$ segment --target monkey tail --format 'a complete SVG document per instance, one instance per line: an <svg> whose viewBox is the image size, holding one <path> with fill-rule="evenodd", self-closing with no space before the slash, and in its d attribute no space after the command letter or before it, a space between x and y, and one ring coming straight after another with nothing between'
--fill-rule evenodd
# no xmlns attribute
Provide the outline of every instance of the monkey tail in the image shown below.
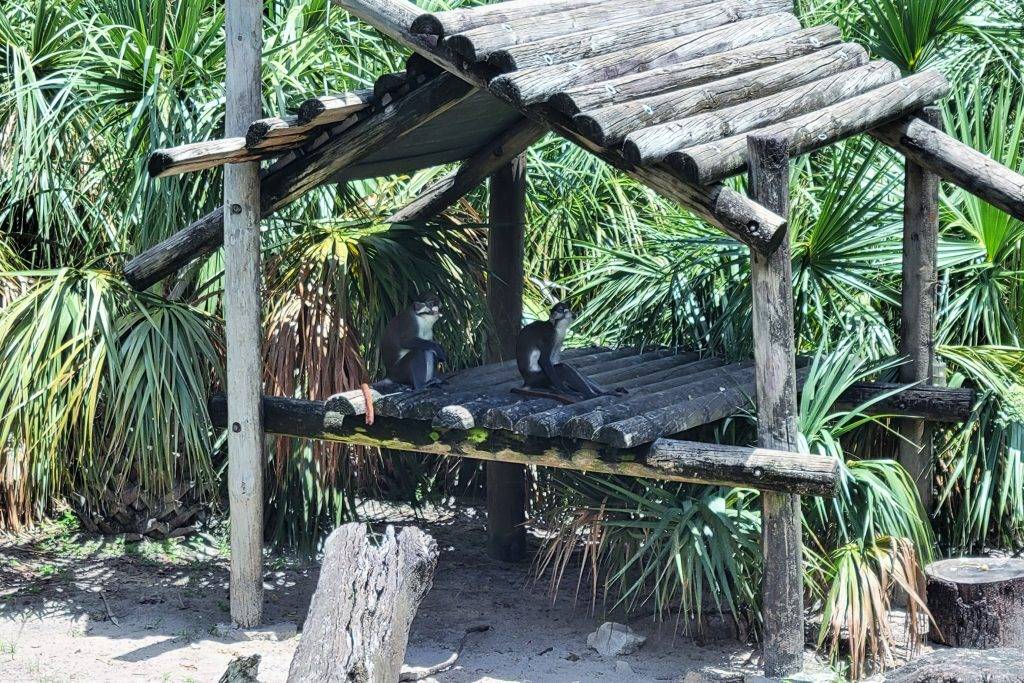
<svg viewBox="0 0 1024 683"><path fill-rule="evenodd" d="M368 384L364 382L360 386L363 395L366 408L365 411L365 423L368 425L372 425L375 420L375 414L373 400L371 390Z"/></svg>

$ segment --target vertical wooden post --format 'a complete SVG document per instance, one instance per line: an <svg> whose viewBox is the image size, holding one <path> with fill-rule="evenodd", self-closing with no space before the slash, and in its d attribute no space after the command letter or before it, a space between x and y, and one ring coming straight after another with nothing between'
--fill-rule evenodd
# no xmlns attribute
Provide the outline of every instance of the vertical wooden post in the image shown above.
<svg viewBox="0 0 1024 683"><path fill-rule="evenodd" d="M526 216L526 157L524 152L490 176L490 183L487 302L497 337L489 350L490 362L514 358L516 337L521 325L524 271L524 236ZM488 551L492 557L506 561L518 561L525 555L525 525L526 480L525 465L489 461L487 470Z"/></svg>
<svg viewBox="0 0 1024 683"><path fill-rule="evenodd" d="M260 284L260 188L258 163L226 165L224 175L225 298L224 304L227 346L229 489L231 551L230 574L230 609L233 622L247 628L261 622L263 602L262 551L263 513L263 451ZM263 9L261 0L226 0L226 136L244 136L249 124L261 116L261 80L260 71Z"/></svg>
<svg viewBox="0 0 1024 683"><path fill-rule="evenodd" d="M903 273L900 354L909 361L900 367L900 380L905 383L920 382L934 383L937 293L938 281L939 177L907 159L905 170L905 198L903 244ZM900 422L899 461L915 480L925 511L933 512L933 427L927 421L906 419ZM919 115L932 126L941 127L941 111L935 107L929 107Z"/></svg>
<svg viewBox="0 0 1024 683"><path fill-rule="evenodd" d="M797 420L794 313L789 235L769 257L751 252L751 273L753 296L753 329L756 371L759 446L793 452L797 445ZM782 677L802 670L804 642L803 613L803 579L800 496L762 491L762 542L764 557L763 597L764 643L763 661L766 677ZM785 137L754 134L748 137L750 194L754 200L785 218L789 209L789 166L788 141Z"/></svg>

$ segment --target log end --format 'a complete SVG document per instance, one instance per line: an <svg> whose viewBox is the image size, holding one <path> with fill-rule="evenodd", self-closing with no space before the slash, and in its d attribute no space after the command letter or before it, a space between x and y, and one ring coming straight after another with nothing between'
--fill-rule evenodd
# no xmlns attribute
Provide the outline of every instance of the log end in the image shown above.
<svg viewBox="0 0 1024 683"><path fill-rule="evenodd" d="M554 109L570 117L574 117L580 113L580 109L572 96L564 92L560 92L549 97L548 104Z"/></svg>
<svg viewBox="0 0 1024 683"><path fill-rule="evenodd" d="M305 101L301 104L298 110L298 119L300 124L307 124L311 122L323 113L326 108L324 102L317 98L313 98Z"/></svg>
<svg viewBox="0 0 1024 683"><path fill-rule="evenodd" d="M433 419L432 424L433 428L465 431L475 428L475 420L471 412L462 406L446 406L436 413Z"/></svg>
<svg viewBox="0 0 1024 683"><path fill-rule="evenodd" d="M705 184L702 180L699 166L691 155L685 150L670 153L665 160L669 165L684 180L692 184Z"/></svg>
<svg viewBox="0 0 1024 683"><path fill-rule="evenodd" d="M412 34L423 36L435 36L438 40L444 36L444 28L442 23L436 15L427 13L418 16L414 19L409 29Z"/></svg>
<svg viewBox="0 0 1024 683"><path fill-rule="evenodd" d="M399 89L407 83L407 76L405 72L396 72L382 75L376 81L373 86L373 91L374 97L378 102L385 96Z"/></svg>
<svg viewBox="0 0 1024 683"><path fill-rule="evenodd" d="M557 426L550 420L538 415L532 415L521 419L514 424L513 431L520 435L546 438L551 438L557 436Z"/></svg>
<svg viewBox="0 0 1024 683"><path fill-rule="evenodd" d="M515 425L503 409L490 408L486 411L480 421L480 426L493 430L501 430L512 431Z"/></svg>
<svg viewBox="0 0 1024 683"><path fill-rule="evenodd" d="M644 162L643 155L639 146L636 142L627 138L622 147L622 155L625 160L634 166L640 166Z"/></svg>
<svg viewBox="0 0 1024 683"><path fill-rule="evenodd" d="M518 67L515 57L506 50L499 50L490 54L487 61L494 68L500 73L506 73L516 71Z"/></svg>
<svg viewBox="0 0 1024 683"><path fill-rule="evenodd" d="M580 133L597 144L602 147L607 148L614 142L610 139L600 121L589 115L583 114L573 116L574 125Z"/></svg>
<svg viewBox="0 0 1024 683"><path fill-rule="evenodd" d="M520 89L512 79L506 76L498 76L489 82L489 88L491 92L503 99L519 107L525 106L522 98Z"/></svg>
<svg viewBox="0 0 1024 683"><path fill-rule="evenodd" d="M150 156L148 162L148 171L151 178L158 178L167 175L173 175L173 173L169 173L168 169L172 167L174 162L173 158L161 150L156 150Z"/></svg>
<svg viewBox="0 0 1024 683"><path fill-rule="evenodd" d="M474 64L479 61L478 53L472 39L462 34L457 34L449 37L445 40L444 44L448 49L461 57L471 64Z"/></svg>
<svg viewBox="0 0 1024 683"><path fill-rule="evenodd" d="M270 124L265 121L254 121L248 128L245 136L246 142L246 147L250 149L258 145L266 139L271 128Z"/></svg>
<svg viewBox="0 0 1024 683"><path fill-rule="evenodd" d="M572 418L563 425L561 431L563 436L585 440L593 440L600 425L593 420L584 415Z"/></svg>

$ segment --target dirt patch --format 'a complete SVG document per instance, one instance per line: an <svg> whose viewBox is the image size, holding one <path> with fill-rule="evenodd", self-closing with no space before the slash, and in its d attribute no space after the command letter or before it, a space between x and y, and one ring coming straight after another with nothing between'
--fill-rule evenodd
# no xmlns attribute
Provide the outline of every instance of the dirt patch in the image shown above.
<svg viewBox="0 0 1024 683"><path fill-rule="evenodd" d="M227 565L215 539L200 548L176 544L105 542L94 537L61 535L49 532L0 544L0 670L4 681L216 681L234 655L261 654L260 679L267 682L284 681L318 575L317 566L273 557L267 559L265 622L273 625L253 632L229 629ZM709 666L740 675L757 669L750 647L723 639L700 646L647 617L627 622L649 640L638 653L623 658L629 669L586 648L586 636L605 620L604 615L591 616L586 604L573 604L573 587L567 586L553 604L543 587L532 584L528 565L501 564L485 556L483 522L472 508L455 511L429 511L416 523L437 538L441 553L434 585L418 612L411 635L407 664L425 667L447 659L467 627L486 623L490 630L470 635L457 668L429 680L456 682L483 681L618 681L630 669L634 681L678 681ZM408 510L392 508L377 513L392 524L413 522Z"/></svg>

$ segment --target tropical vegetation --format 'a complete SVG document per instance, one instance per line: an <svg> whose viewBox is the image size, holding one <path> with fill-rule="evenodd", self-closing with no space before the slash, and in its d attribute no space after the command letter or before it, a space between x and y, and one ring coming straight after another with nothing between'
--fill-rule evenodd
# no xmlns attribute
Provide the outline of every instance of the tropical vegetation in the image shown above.
<svg viewBox="0 0 1024 683"><path fill-rule="evenodd" d="M219 170L154 181L143 171L151 149L223 136L224 16L220 0L10 0L0 7L0 430L0 527L18 530L68 505L86 520L119 519L145 492L162 520L195 503L217 510L224 478L224 447L209 425L205 398L223 382L222 263L219 254L146 292L135 292L118 276L124 261L220 204ZM896 593L907 595L908 624L917 630L922 565L937 555L1020 550L1024 545L1024 224L948 184L943 187L941 209L939 353L950 384L975 386L982 396L970 423L941 430L936 438L938 508L930 516L921 506L914 483L895 460L899 445L889 419L831 407L838 394L856 380L895 377L898 343L903 161L868 138L856 138L795 162L791 229L799 351L814 358L800 407L801 449L833 456L842 464L842 495L835 500L804 499L808 604L820 622L819 647L856 676L892 662L895 637L887 617ZM408 282L430 283L453 308L444 335L454 364L478 363L487 342L482 291L486 244L486 189L480 189L427 225L387 225L381 221L445 169L323 187L264 223L266 392L317 399L353 385L380 364L371 341L410 293ZM527 311L537 316L553 297L568 297L581 312L575 342L665 344L737 357L751 354L749 277L746 248L566 142L550 136L530 150ZM550 531L536 568L555 585L571 565L596 605L679 616L699 630L708 611L728 610L747 633L757 633L759 504L756 491L655 483L537 471L532 481L534 517ZM806 23L830 22L906 72L940 68L955 86L941 110L947 131L1011 167L1024 170L1024 5L1018 0L798 0L798 13ZM313 552L324 532L355 515L354 497L393 497L416 503L444 496L479 497L484 483L477 466L281 439L268 449L267 536L280 546ZM265 8L264 110L285 113L312 96L365 86L403 63L403 51L324 0L267 0ZM753 417L739 416L710 428L701 438L749 444L755 436ZM421 7L448 8L460 0L418 0Z"/></svg>

